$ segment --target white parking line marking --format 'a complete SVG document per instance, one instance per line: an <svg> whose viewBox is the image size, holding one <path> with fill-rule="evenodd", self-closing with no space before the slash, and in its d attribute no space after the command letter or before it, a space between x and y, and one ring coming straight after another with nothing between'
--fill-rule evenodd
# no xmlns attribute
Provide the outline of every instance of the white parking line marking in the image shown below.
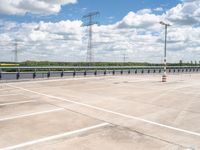
<svg viewBox="0 0 200 150"><path fill-rule="evenodd" d="M19 89L32 93L33 93L47 97L57 99L63 101L64 101L75 104L86 107L94 109L100 111L116 115L126 118L132 119L146 123L147 123L157 126L173 130L181 132L188 134L193 135L200 137L200 133L194 132L191 131L178 128L166 125L155 122L141 118L132 116L113 111L99 107L94 106L87 104L83 103L70 100L67 100L67 99L54 96L50 95L37 92L30 90L24 88L11 85L8 85L8 86Z"/></svg>
<svg viewBox="0 0 200 150"><path fill-rule="evenodd" d="M11 96L16 96L21 94L3 94L5 95L0 95L0 97L4 97Z"/></svg>
<svg viewBox="0 0 200 150"><path fill-rule="evenodd" d="M20 101L16 102L4 103L0 104L0 106L14 105L17 104L23 104L27 103L36 102L38 100L31 100L27 101Z"/></svg>
<svg viewBox="0 0 200 150"><path fill-rule="evenodd" d="M32 141L31 141L24 143L8 147L2 148L0 150L12 150L21 148L32 145L40 143L49 141L58 139L69 136L76 134L82 133L88 131L102 127L109 125L109 123L103 123L96 125L80 129L72 131L67 132L60 134L52 136L51 136L44 138Z"/></svg>
<svg viewBox="0 0 200 150"><path fill-rule="evenodd" d="M0 119L0 122L5 121L16 119L21 118L32 116L37 115L49 113L59 111L64 110L64 108L60 108L56 109L44 111L33 113L32 113L21 115L9 117Z"/></svg>

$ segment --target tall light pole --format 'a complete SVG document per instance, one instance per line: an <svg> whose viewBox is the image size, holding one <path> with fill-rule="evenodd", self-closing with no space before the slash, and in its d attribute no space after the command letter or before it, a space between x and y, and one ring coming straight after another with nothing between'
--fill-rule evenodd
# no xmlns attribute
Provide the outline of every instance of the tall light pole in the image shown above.
<svg viewBox="0 0 200 150"><path fill-rule="evenodd" d="M167 28L172 25L168 24L167 24L162 21L161 20L160 24L165 26L165 39L164 54L164 72L162 78L162 82L167 82Z"/></svg>

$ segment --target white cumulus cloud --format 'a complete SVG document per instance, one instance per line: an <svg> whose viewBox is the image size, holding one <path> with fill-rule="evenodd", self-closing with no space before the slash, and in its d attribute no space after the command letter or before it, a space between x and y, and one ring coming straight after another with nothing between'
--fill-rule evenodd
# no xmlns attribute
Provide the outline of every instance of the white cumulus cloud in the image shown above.
<svg viewBox="0 0 200 150"><path fill-rule="evenodd" d="M169 10L166 14L166 18L171 21L177 24L182 25L192 25L199 24L200 18L200 0L184 0L184 2Z"/></svg>
<svg viewBox="0 0 200 150"><path fill-rule="evenodd" d="M38 14L43 15L47 15L57 13L61 10L61 6L63 5L76 3L78 1L76 0L0 0L0 13L4 14L13 15L23 15L27 13Z"/></svg>
<svg viewBox="0 0 200 150"><path fill-rule="evenodd" d="M199 0L186 0L162 14L154 14L154 11L148 9L144 9L137 12L130 12L119 21L115 23L106 25L93 25L93 48L95 59L95 61L123 61L124 55L126 55L127 61L135 61L154 62L161 63L163 59L164 43L164 27L158 23L161 21L169 22L173 25L168 28L168 43L167 48L168 62L179 62L181 59L186 62L188 61L195 60L199 61L200 55L200 43L199 36L200 38L199 12ZM87 27L82 27L82 20L63 20L65 21L53 22L25 23L21 23L0 21L1 30L0 35L0 60L12 61L14 54L13 52L14 48L13 40L18 39L19 61L30 60L42 60L65 61L84 61L86 60L88 37L88 31ZM55 0L49 1L53 5L59 2ZM63 4L67 3L67 1L58 1ZM48 1L42 0L45 4Z"/></svg>

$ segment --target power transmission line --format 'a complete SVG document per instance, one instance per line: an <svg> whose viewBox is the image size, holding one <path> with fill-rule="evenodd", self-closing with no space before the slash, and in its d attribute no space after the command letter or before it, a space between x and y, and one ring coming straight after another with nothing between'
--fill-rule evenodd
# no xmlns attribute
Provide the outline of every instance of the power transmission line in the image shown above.
<svg viewBox="0 0 200 150"><path fill-rule="evenodd" d="M18 42L19 41L15 40L15 45L14 43L15 47L14 53L15 55L14 60L16 64L18 61Z"/></svg>
<svg viewBox="0 0 200 150"><path fill-rule="evenodd" d="M124 50L123 58L123 62L126 63L126 60L129 58L126 53L126 50Z"/></svg>
<svg viewBox="0 0 200 150"><path fill-rule="evenodd" d="M83 16L84 19L88 19L88 21L85 25L84 23L84 26L88 26L89 28L89 35L88 42L87 57L87 62L93 62L94 60L94 54L92 50L92 39L93 35L92 26L95 24L97 24L97 22L93 21L93 18L101 13L97 12L92 12L90 13L86 14L88 15Z"/></svg>

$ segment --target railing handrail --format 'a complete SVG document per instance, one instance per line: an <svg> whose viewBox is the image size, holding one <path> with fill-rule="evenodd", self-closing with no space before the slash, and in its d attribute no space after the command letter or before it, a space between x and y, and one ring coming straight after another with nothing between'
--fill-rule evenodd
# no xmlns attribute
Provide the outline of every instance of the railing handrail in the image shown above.
<svg viewBox="0 0 200 150"><path fill-rule="evenodd" d="M124 68L129 69L133 68L132 69L142 68L146 69L145 68L149 69L147 68L153 68L158 69L156 68L161 68L164 66L16 66L12 67L4 66L0 66L0 69L126 69ZM200 66L168 66L168 68L200 68Z"/></svg>

